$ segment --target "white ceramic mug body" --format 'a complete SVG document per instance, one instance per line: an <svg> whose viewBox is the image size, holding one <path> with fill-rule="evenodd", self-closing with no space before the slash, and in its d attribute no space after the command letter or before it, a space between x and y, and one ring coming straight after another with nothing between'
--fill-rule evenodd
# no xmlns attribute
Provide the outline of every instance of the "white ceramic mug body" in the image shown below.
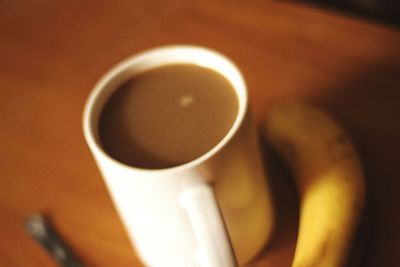
<svg viewBox="0 0 400 267"><path fill-rule="evenodd" d="M273 213L269 188L267 184L257 139L248 110L247 90L241 73L231 61L217 52L204 48L192 46L170 46L150 50L132 57L119 64L102 77L90 95L85 107L83 121L84 135L124 225L140 258L146 266L161 267L203 267L212 264L205 259L213 256L207 244L219 248L219 244L226 247L220 249L228 255L214 255L222 258L220 265L224 267L236 265L230 261L229 248L231 243L239 264L246 262L256 255L268 241L272 231ZM136 75L150 69L175 63L188 63L202 66L220 73L231 83L236 92L239 102L239 110L233 125L224 138L213 148L205 154L190 162L172 168L149 170L126 165L110 157L102 148L97 131L100 112L109 97L123 82ZM191 189L206 184L211 186L218 202L218 208L210 208L212 198L199 192L200 200L195 199L196 191ZM208 222L219 218L226 223L221 227L218 223ZM210 227L205 232L201 231L202 227ZM207 251L198 250L203 246ZM225 233L225 224L229 234ZM213 214L206 214L213 210Z"/></svg>

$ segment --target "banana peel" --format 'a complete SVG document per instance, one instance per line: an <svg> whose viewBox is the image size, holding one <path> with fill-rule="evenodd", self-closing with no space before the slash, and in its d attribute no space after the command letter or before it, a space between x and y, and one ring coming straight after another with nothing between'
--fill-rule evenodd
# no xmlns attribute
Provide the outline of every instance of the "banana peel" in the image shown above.
<svg viewBox="0 0 400 267"><path fill-rule="evenodd" d="M300 198L300 212L298 237L292 267L344 267L349 264L353 245L359 227L362 220L366 201L366 187L360 159L352 142L341 126L327 114L316 107L305 103L288 103L272 108L264 125L264 130L267 141L289 166L293 174Z"/></svg>

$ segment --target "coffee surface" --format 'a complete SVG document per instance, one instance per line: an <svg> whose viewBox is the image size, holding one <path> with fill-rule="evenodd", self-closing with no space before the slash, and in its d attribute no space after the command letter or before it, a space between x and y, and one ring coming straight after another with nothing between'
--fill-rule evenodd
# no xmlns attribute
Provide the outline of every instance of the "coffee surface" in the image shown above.
<svg viewBox="0 0 400 267"><path fill-rule="evenodd" d="M175 64L156 68L137 75L124 83L114 92L105 105L99 120L99 138L104 150L111 156L119 161L134 167L156 169L172 167L191 161L204 154L221 141L232 126L238 111L238 99L233 87L227 79L215 71L192 64Z"/></svg>

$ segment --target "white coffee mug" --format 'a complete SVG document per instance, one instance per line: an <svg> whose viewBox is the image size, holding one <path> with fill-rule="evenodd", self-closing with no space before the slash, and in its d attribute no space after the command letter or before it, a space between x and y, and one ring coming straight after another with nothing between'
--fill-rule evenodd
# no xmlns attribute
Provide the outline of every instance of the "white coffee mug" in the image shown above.
<svg viewBox="0 0 400 267"><path fill-rule="evenodd" d="M226 57L210 49L193 46L167 46L146 51L127 59L113 68L101 78L88 98L84 111L83 124L85 138L100 170L110 194L139 257L146 266L159 267L230 267L244 264L254 257L267 243L271 236L274 216L272 200L265 174L256 133L249 115L247 89L243 78L237 67ZM100 112L109 97L122 83L138 74L154 68L176 63L193 64L208 68L221 74L230 82L238 97L239 109L234 123L223 139L208 152L194 160L175 167L163 169L146 169L126 165L109 156L103 149L98 134L98 124ZM197 140L195 135L192 142Z"/></svg>

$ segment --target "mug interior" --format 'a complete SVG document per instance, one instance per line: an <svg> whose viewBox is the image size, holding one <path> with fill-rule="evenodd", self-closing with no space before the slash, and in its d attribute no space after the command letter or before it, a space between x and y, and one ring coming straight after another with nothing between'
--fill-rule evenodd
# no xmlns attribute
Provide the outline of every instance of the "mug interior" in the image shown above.
<svg viewBox="0 0 400 267"><path fill-rule="evenodd" d="M247 107L248 98L245 83L242 75L239 70L232 61L215 51L205 48L193 46L169 46L146 51L125 60L117 65L104 75L95 86L87 101L84 111L83 125L85 137L92 151L98 155L114 163L125 167L137 169L144 169L136 166L127 165L111 157L103 148L99 139L98 128L99 117L104 106L109 98L124 82L137 75L146 71L163 66L174 64L193 64L210 69L222 75L229 81L237 96L238 102L238 110L237 115L232 126L219 143L207 152L195 159L177 166L167 168L167 169L186 168L200 163L210 157L223 147L232 137L235 133L243 120ZM164 170L166 169L145 169L150 171Z"/></svg>

